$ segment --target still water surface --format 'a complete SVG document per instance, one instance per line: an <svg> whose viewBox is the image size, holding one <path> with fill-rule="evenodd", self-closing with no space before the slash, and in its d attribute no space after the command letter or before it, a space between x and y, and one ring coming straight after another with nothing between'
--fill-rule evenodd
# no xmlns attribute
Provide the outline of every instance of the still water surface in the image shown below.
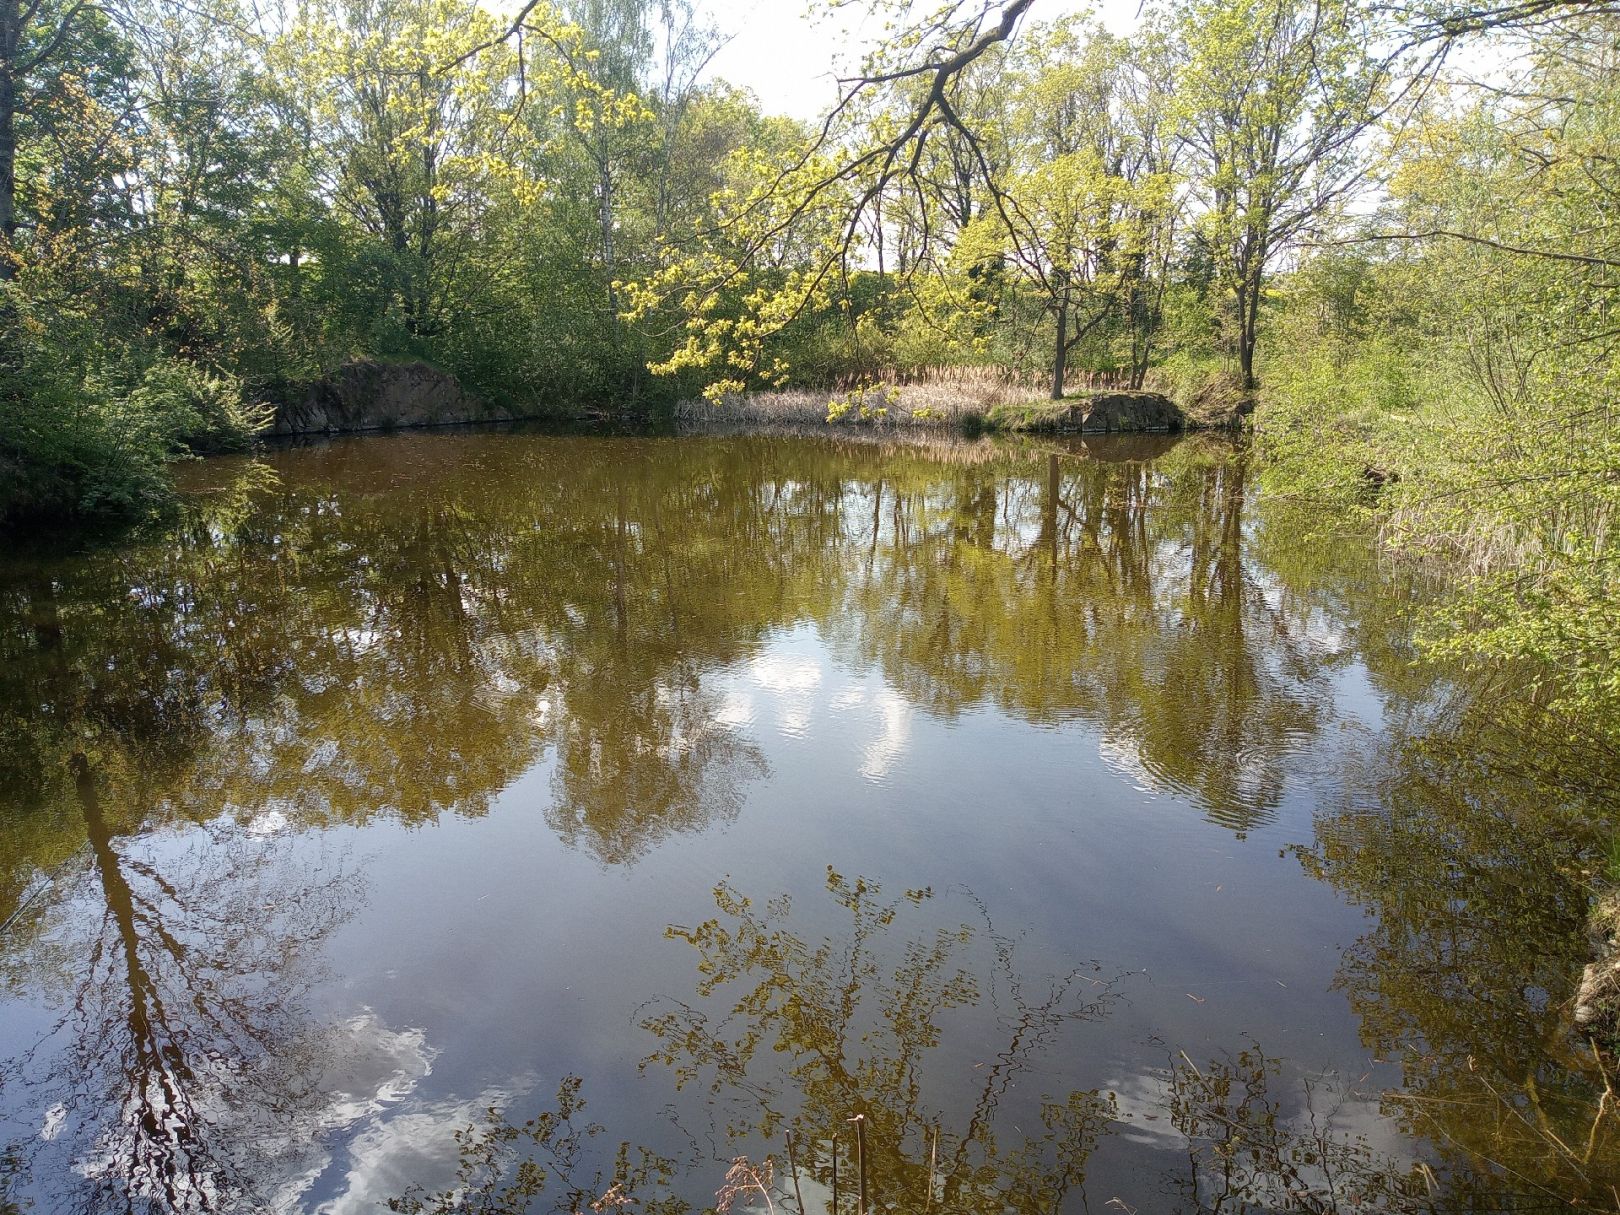
<svg viewBox="0 0 1620 1215"><path fill-rule="evenodd" d="M1610 1209L1620 1148L1593 1057L1568 1031L1568 990L1582 958L1584 821L1434 740L1466 736L1469 695L1413 659L1402 611L1416 592L1357 543L1309 540L1309 522L1257 499L1246 453L1208 440L890 445L783 436L581 437L510 432L370 437L199 465L184 518L150 539L80 554L15 555L0 565L0 1116L0 1184L11 1204L38 1211L582 1210L617 1181L655 1212L710 1205L733 1157L775 1158L778 1203L794 1204L784 1142L792 1134L804 1206L825 1210L839 1153L840 1211L855 1211L862 1138L870 1205L906 1211Z"/></svg>

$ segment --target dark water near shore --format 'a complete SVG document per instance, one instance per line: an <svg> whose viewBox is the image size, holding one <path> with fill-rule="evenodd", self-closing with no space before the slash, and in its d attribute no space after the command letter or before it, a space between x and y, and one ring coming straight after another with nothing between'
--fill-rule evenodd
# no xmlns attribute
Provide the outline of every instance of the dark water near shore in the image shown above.
<svg viewBox="0 0 1620 1215"><path fill-rule="evenodd" d="M1205 440L891 445L786 437L617 438L470 432L365 438L195 466L184 517L151 538L81 554L11 555L0 569L0 1197L31 1211L372 1211L384 1208L583 1211L614 1182L658 1212L711 1204L734 1156L774 1157L777 1206L795 1207L783 1143L792 1134L804 1206L826 1209L832 1136L841 1141L840 1211L855 1212L860 1132L871 1206L908 1211L1482 1210L1620 1207L1620 1122L1591 1049L1568 1026L1590 875L1609 839L1593 808L1479 759L1489 724L1477 692L1415 663L1406 610L1420 592L1361 543L1312 539L1314 520L1260 499L1246 452Z"/></svg>

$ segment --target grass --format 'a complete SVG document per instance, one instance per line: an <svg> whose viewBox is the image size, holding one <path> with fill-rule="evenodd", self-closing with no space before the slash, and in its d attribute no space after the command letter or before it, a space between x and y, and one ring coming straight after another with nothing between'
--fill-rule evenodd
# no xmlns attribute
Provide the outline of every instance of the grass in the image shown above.
<svg viewBox="0 0 1620 1215"><path fill-rule="evenodd" d="M1171 403L1161 394L1152 391L1104 390L1094 393L1068 397L1060 401L1045 400L993 407L984 420L987 429L1001 431L1080 431L1093 432L1090 423L1096 422L1095 429L1119 432L1148 432L1184 429L1185 419L1175 420L1175 411L1171 409L1156 417L1155 413Z"/></svg>
<svg viewBox="0 0 1620 1215"><path fill-rule="evenodd" d="M962 430L969 433L1079 430L1073 411L1077 401L1094 393L1132 394L1117 375L1080 370L1069 378L1063 400L1050 400L1044 373L1023 373L1002 367L966 366L900 370L890 369L823 389L793 389L729 394L718 404L689 399L676 405L676 419L684 424L823 427L829 424L885 430L917 427ZM1187 412L1188 430L1230 426L1239 415L1237 400L1224 390L1231 386L1218 376L1202 384L1195 409ZM1171 397L1163 377L1156 378L1145 391Z"/></svg>
<svg viewBox="0 0 1620 1215"><path fill-rule="evenodd" d="M986 428L993 431L1040 431L1061 429L1071 420L1075 402L1071 399L1059 400L1037 400L1014 404L996 405L987 413L984 420Z"/></svg>
<svg viewBox="0 0 1620 1215"><path fill-rule="evenodd" d="M1044 373L1023 373L1001 367L959 366L901 370L887 369L825 389L797 389L730 394L718 406L702 400L685 400L676 407L677 419L684 422L819 425L828 423L893 428L914 426L982 430L994 410L1039 407L1050 383ZM1070 377L1065 388L1070 395L1117 387L1114 376L1081 370Z"/></svg>

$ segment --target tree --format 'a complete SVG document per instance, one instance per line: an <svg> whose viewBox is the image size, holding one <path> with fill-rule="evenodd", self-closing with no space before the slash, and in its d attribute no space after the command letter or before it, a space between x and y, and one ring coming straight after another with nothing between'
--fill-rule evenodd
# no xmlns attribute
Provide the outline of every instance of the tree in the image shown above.
<svg viewBox="0 0 1620 1215"><path fill-rule="evenodd" d="M783 383L790 367L776 346L781 334L808 314L835 306L849 312L851 271L864 249L872 216L892 190L913 195L926 208L927 183L921 169L929 137L951 129L965 139L975 161L984 164L978 136L955 107L966 69L1011 37L1034 0L981 3L953 0L919 19L904 0L876 0L868 8L891 17L890 35L863 63L859 74L842 80L840 98L816 131L788 155L754 157L751 188L722 200L702 245L688 250L672 250L660 270L631 286L627 293L628 316L642 319L668 299L678 299L687 318L685 341L653 371L669 375L691 368L716 375L705 391L712 400L755 383ZM851 6L856 0L831 0L834 11ZM791 246L798 255L786 264L782 254Z"/></svg>
<svg viewBox="0 0 1620 1215"><path fill-rule="evenodd" d="M316 173L335 210L377 244L378 258L363 271L407 341L440 335L449 323L458 278L467 272L481 218L499 194L533 189L513 170L513 151L524 130L513 118L519 51L503 42L492 42L495 19L477 5L455 0L310 0L272 51L272 62L293 80L301 104L314 116Z"/></svg>
<svg viewBox="0 0 1620 1215"><path fill-rule="evenodd" d="M1005 179L991 182L1002 204L978 216L957 247L958 260L974 266L995 257L1038 293L1054 320L1051 390L1053 400L1063 397L1067 364L1074 347L1113 321L1132 327L1131 385L1140 387L1155 323L1153 293L1162 291L1177 215L1173 146L1166 137L1167 82L1146 49L1095 28L1066 24L1026 34L1013 55L1008 118L1009 168Z"/></svg>
<svg viewBox="0 0 1620 1215"><path fill-rule="evenodd" d="M17 231L16 192L17 125L20 108L26 105L28 77L62 51L77 19L93 11L86 0L72 0L64 7L46 6L42 0L29 0L26 8L21 0L0 0L0 239L5 243L0 252L0 281L12 278L16 271L11 245Z"/></svg>
<svg viewBox="0 0 1620 1215"><path fill-rule="evenodd" d="M1263 433L1273 483L1373 513L1395 550L1453 573L1454 599L1431 616L1423 637L1429 652L1516 674L1523 692L1553 711L1557 729L1616 740L1620 709L1613 657L1620 649L1612 610L1620 562L1614 526L1620 447L1614 426L1616 216L1620 215L1614 49L1620 13L1597 5L1575 16L1543 6L1531 24L1511 32L1518 56L1496 79L1448 78L1392 148L1387 194L1377 212L1340 226L1289 283L1285 316L1296 348L1280 366ZM1329 317L1316 315L1324 278L1349 275L1344 258L1355 266L1354 290Z"/></svg>
<svg viewBox="0 0 1620 1215"><path fill-rule="evenodd" d="M711 166L717 149L686 148L695 155L691 166L676 164L690 122L707 94L698 79L725 40L699 17L690 0L572 0L561 9L573 26L565 38L539 42L537 53L562 56L569 72L556 80L549 111L536 120L551 150L546 165L557 176L580 182L580 195L594 202L594 231L586 249L606 310L606 328L615 349L625 342L619 279L650 272L653 243L669 235L674 221L689 214L693 199L682 195L693 174ZM637 372L646 357L635 359Z"/></svg>
<svg viewBox="0 0 1620 1215"><path fill-rule="evenodd" d="M1253 390L1260 314L1269 273L1293 243L1331 215L1366 178L1368 160L1361 136L1386 106L1394 58L1377 54L1380 32L1370 11L1352 0L1199 0L1178 10L1172 29L1188 54L1175 82L1180 135L1187 149L1189 174L1201 211L1197 238L1207 247L1234 310L1235 344L1243 387Z"/></svg>

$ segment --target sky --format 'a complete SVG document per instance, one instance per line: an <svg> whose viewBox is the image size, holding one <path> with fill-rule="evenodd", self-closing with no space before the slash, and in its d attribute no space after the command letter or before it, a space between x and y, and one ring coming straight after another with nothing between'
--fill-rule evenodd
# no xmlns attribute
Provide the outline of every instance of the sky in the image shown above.
<svg viewBox="0 0 1620 1215"><path fill-rule="evenodd" d="M864 43L862 31L849 17L811 19L806 13L808 0L707 0L706 7L721 30L737 34L712 63L709 75L752 90L767 111L813 120L836 100L835 62L855 66ZM1133 25L1142 0L1102 0L1094 5L1081 0L1036 0L1029 16L1042 21L1095 8L1106 27L1123 33Z"/></svg>

